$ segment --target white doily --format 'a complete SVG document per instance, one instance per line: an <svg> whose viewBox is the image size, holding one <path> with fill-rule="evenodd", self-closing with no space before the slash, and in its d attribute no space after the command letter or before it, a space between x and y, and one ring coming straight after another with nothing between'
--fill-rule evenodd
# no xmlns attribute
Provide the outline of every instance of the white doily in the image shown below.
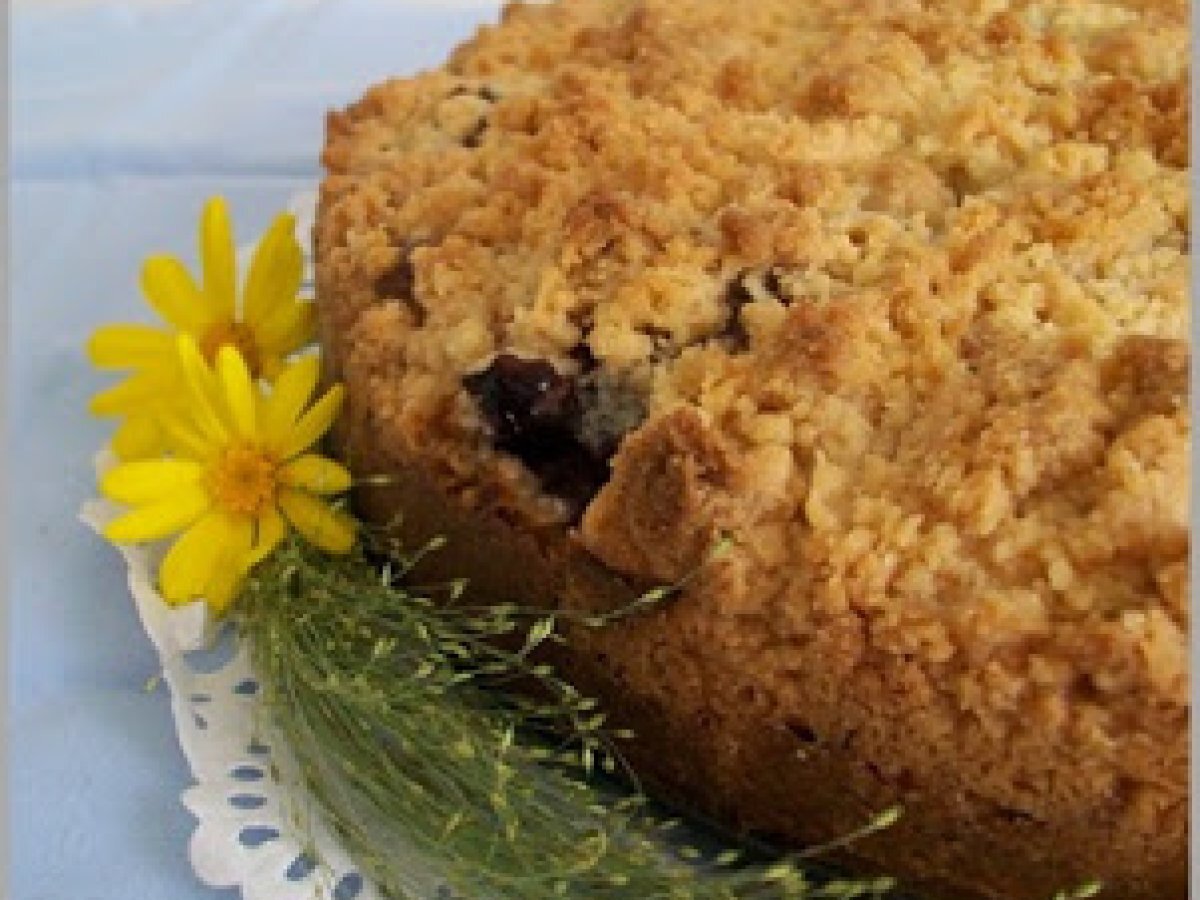
<svg viewBox="0 0 1200 900"><path fill-rule="evenodd" d="M244 900L380 900L372 884L360 874L327 827L304 789L288 776L293 764L285 748L267 738L262 716L257 714L258 687L245 650L237 648L230 628L215 632L202 602L179 607L168 607L155 588L153 575L163 552L161 547L121 547L128 569L128 582L140 619L158 653L180 744L196 782L180 798L198 822L189 843L190 861L200 880L213 887L239 887ZM86 503L80 517L97 531L118 512L116 505L97 500ZM106 456L97 463L101 469L109 463Z"/></svg>
<svg viewBox="0 0 1200 900"><path fill-rule="evenodd" d="M163 547L121 547L128 569L128 582L140 619L159 656L180 744L196 782L182 793L182 802L198 821L189 844L190 860L200 880L213 887L238 887L246 900L378 900L379 892L354 866L303 787L288 776L293 766L285 747L272 745L258 710L258 687L246 652L238 649L230 628L216 633L203 603L170 608L157 593L154 578ZM296 196L288 206L297 216L297 233L302 246L308 247L315 197L311 192ZM98 499L85 504L80 518L97 531L119 511L116 505ZM99 471L111 464L111 456L102 452L96 462ZM243 246L238 253L243 268L252 248Z"/></svg>

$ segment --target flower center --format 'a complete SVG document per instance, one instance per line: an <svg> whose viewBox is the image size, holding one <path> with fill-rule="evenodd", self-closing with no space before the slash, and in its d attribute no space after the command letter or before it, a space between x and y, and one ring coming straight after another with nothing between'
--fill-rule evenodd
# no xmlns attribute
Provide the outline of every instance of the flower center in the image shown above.
<svg viewBox="0 0 1200 900"><path fill-rule="evenodd" d="M257 516L274 502L277 483L276 478L276 462L269 454L260 449L247 446L233 446L224 452L209 472L209 487L217 504L232 513Z"/></svg>
<svg viewBox="0 0 1200 900"><path fill-rule="evenodd" d="M257 378L259 374L260 358L259 351L253 330L245 324L238 322L225 321L212 324L200 338L199 346L204 357L210 364L214 364L219 351L224 346L231 346L239 352L246 364L252 377Z"/></svg>

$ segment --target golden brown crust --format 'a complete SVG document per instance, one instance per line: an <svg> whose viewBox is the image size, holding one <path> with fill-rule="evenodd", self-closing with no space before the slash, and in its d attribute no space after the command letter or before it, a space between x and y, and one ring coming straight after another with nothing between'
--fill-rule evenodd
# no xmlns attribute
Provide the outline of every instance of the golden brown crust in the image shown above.
<svg viewBox="0 0 1200 900"><path fill-rule="evenodd" d="M547 7L513 6L435 72L378 86L345 112L330 114L315 246L323 338L334 374L350 388L339 441L359 473L397 473L408 487L361 498L371 515L405 509L410 536L450 532L451 556L491 592L578 605L611 604L632 583L674 578L696 565L718 534L731 533L737 548L666 611L606 634L578 636L575 674L634 721L642 737L631 754L658 782L739 826L802 842L830 836L898 799L910 809L903 826L860 851L885 869L997 898L1039 898L1072 879L1111 877L1118 897L1183 897L1187 819L1188 284L1187 13L1183 2L1003 2L576 0ZM494 425L462 382L499 354L538 358L570 378L602 377L646 415L620 442L609 479L578 520L535 469L495 444Z"/></svg>

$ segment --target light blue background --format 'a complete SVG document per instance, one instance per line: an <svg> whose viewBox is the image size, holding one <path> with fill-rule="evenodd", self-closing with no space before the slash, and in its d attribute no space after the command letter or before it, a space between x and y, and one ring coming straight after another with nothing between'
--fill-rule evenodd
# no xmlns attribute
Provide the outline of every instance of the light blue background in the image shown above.
<svg viewBox="0 0 1200 900"><path fill-rule="evenodd" d="M108 432L85 413L86 398L108 381L88 368L80 348L98 323L147 317L136 288L140 262L151 251L175 252L194 263L195 219L206 196L221 192L231 204L241 241L255 235L294 192L316 185L324 111L351 101L372 81L439 63L451 46L494 15L494 2L457 9L370 0L301 3L278 0L196 0L167 6L108 5L84 8L17 8L11 15L10 352L6 384L9 421L10 633L9 788L13 900L208 900L238 896L199 885L186 858L192 820L177 798L191 781L175 738L164 688L148 694L142 688L157 669L155 657L137 622L118 556L76 521L78 507L93 491L91 457Z"/></svg>

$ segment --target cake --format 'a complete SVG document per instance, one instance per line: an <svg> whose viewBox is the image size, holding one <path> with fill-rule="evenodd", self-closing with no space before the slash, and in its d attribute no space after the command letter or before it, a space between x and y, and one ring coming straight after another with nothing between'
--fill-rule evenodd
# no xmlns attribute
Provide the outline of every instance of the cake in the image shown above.
<svg viewBox="0 0 1200 900"><path fill-rule="evenodd" d="M329 114L314 245L321 334L329 375L348 387L335 445L363 481L357 508L414 544L440 534L448 543L425 563L428 577L468 575L480 596L571 610L614 609L651 585L685 583L664 607L601 630L571 629L554 662L637 737L622 747L635 771L662 795L737 831L796 847L848 833L895 803L906 811L898 825L853 844L845 857L933 896L1034 900L1096 877L1119 899L1185 897L1188 810L1189 106L1188 9L1181 0L753 0L571 0L549 5L511 5L435 70L377 85L346 110Z"/></svg>

